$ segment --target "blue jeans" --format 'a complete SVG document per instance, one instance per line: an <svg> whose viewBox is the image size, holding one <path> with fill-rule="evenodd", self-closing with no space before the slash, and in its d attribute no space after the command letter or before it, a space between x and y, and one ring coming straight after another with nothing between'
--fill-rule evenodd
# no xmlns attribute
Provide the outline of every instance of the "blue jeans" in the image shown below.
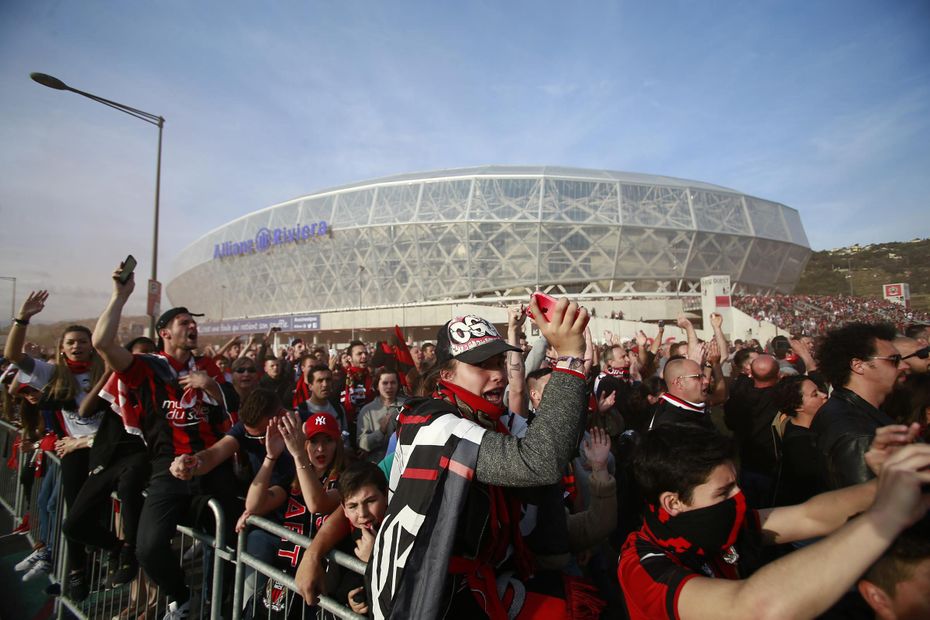
<svg viewBox="0 0 930 620"><path fill-rule="evenodd" d="M57 467L48 467L42 481L37 499L37 505L39 524L38 537L40 541L45 543L50 553L54 542L51 538L53 533L53 525L57 515L58 503L60 492L60 479Z"/></svg>

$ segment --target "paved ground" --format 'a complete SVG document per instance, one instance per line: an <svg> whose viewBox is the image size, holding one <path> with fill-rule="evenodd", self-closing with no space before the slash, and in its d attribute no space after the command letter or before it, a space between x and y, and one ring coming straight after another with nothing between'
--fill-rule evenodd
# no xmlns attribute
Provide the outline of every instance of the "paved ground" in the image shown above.
<svg viewBox="0 0 930 620"><path fill-rule="evenodd" d="M4 509L0 509L0 585L0 620L45 620L52 617L52 598L45 594L44 589L49 585L48 578L36 578L27 582L22 582L22 573L16 573L12 567L32 551L26 535L8 535L14 527L11 518Z"/></svg>

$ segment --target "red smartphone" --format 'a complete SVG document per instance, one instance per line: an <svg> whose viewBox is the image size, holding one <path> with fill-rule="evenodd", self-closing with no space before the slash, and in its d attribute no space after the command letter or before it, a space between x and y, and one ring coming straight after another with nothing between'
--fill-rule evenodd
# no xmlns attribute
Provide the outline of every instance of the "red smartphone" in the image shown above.
<svg viewBox="0 0 930 620"><path fill-rule="evenodd" d="M531 294L531 300L535 300L544 318L547 322L551 320L551 312L557 301L556 299L543 292L537 291ZM528 308L527 310L527 314L531 319L536 320L536 318Z"/></svg>
<svg viewBox="0 0 930 620"><path fill-rule="evenodd" d="M558 300L542 292L538 291L531 294L531 300L535 299L542 315L547 322L551 320L550 316L552 311ZM532 320L537 320L528 309L527 314ZM585 323L585 328L587 325L587 320Z"/></svg>

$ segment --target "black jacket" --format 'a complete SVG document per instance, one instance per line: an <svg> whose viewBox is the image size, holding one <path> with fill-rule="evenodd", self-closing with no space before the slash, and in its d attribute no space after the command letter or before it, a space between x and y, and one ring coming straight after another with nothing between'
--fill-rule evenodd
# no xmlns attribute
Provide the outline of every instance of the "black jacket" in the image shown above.
<svg viewBox="0 0 930 620"><path fill-rule="evenodd" d="M651 422L649 426L650 429L660 424L696 424L710 430L717 430L713 422L709 411L699 412L690 411L675 405L665 400L659 400L654 407L654 414Z"/></svg>
<svg viewBox="0 0 930 620"><path fill-rule="evenodd" d="M870 480L875 477L865 463L864 456L868 450L877 428L893 423L892 419L850 390L843 388L835 388L828 402L817 412L810 429L818 435L817 446L819 475L826 489L833 490L850 486Z"/></svg>
<svg viewBox="0 0 930 620"><path fill-rule="evenodd" d="M731 395L724 407L726 425L739 440L741 467L773 477L776 475L778 464L778 453L773 436L772 423L779 412L774 402L774 389L770 387L758 388L752 382L735 381Z"/></svg>

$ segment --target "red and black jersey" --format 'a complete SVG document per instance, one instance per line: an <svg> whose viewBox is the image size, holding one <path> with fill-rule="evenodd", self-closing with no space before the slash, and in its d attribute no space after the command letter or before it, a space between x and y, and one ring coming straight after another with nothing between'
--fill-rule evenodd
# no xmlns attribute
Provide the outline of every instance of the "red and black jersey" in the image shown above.
<svg viewBox="0 0 930 620"><path fill-rule="evenodd" d="M688 566L672 547L660 544L647 525L629 535L622 548L617 574L624 595L631 620L679 619L678 606L679 598L684 585L691 579L700 576L735 580L748 577L758 559L757 548L761 540L761 528L757 512L749 509L735 548L740 551L727 559L720 555L702 562L700 566ZM739 557L745 550L746 558Z"/></svg>
<svg viewBox="0 0 930 620"><path fill-rule="evenodd" d="M224 430L229 428L229 417L225 402L217 402L203 390L183 388L178 380L193 371L204 371L220 385L225 381L223 374L210 357L191 357L187 363L182 363L167 355L136 354L129 368L116 374L123 397L130 392L133 406L123 406L119 411L129 432L142 435L153 458L165 457L170 458L183 454L191 454L210 447L224 435Z"/></svg>

